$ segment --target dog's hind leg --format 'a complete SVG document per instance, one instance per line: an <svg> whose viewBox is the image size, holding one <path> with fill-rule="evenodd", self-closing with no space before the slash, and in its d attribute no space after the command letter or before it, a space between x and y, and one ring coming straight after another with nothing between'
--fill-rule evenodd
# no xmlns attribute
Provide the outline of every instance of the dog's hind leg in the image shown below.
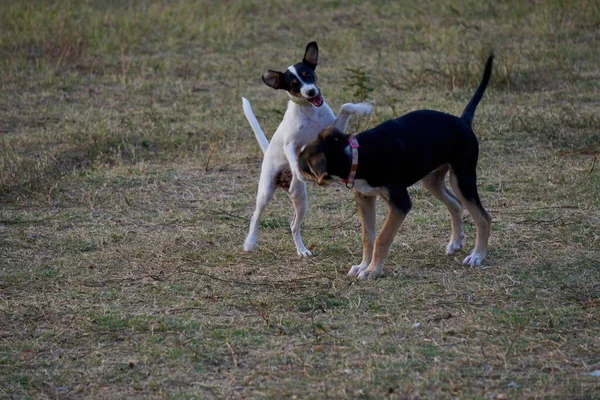
<svg viewBox="0 0 600 400"><path fill-rule="evenodd" d="M355 191L355 196L359 211L359 215L362 227L362 237L363 255L361 264L357 265L353 265L348 273L348 276L358 276L362 271L367 269L372 259L374 244L376 237L376 196L367 196Z"/></svg>
<svg viewBox="0 0 600 400"><path fill-rule="evenodd" d="M450 173L450 182L453 189L460 200L465 206L473 218L476 226L476 245L472 253L463 260L463 264L469 264L473 266L477 266L481 265L486 256L488 247L488 242L491 230L491 217L484 208L478 195L476 181L476 176L473 167L473 172L467 174L452 169Z"/></svg>
<svg viewBox="0 0 600 400"><path fill-rule="evenodd" d="M421 182L424 188L428 190L432 195L444 203L451 215L451 237L446 249L449 256L462 248L465 235L463 231L462 210L462 205L458 199L446 186L445 181L445 177L449 169L448 164L435 170L423 178Z"/></svg>
<svg viewBox="0 0 600 400"><path fill-rule="evenodd" d="M272 198L276 187L275 184L275 178L277 171L271 165L263 163L260 177L256 202L256 207L251 219L249 231L244 243L243 247L245 251L252 251L256 246L260 218L262 213Z"/></svg>
<svg viewBox="0 0 600 400"><path fill-rule="evenodd" d="M307 199L306 184L298 179L296 176L293 176L288 194L292 200L295 213L294 217L290 226L294 242L299 256L304 257L312 256L312 254L303 244L300 231L301 229L301 223L306 213L307 207Z"/></svg>

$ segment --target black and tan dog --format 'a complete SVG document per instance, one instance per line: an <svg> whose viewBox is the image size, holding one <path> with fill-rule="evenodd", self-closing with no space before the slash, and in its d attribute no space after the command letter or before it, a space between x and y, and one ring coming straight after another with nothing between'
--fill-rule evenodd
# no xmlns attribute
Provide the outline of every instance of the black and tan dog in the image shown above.
<svg viewBox="0 0 600 400"><path fill-rule="evenodd" d="M299 155L298 166L304 178L322 185L347 177L344 181L348 187L353 187L362 223L363 258L361 264L352 266L348 274L362 279L380 277L383 273L383 264L388 255L394 237L412 205L406 188L420 180L426 189L445 204L451 215L452 228L451 239L447 246L447 254L452 254L462 248L464 236L462 218L463 204L472 216L476 225L476 247L462 263L479 266L486 256L491 227L491 218L482 205L477 191L476 178L476 166L478 159L478 143L472 128L472 122L476 108L484 93L491 75L493 56L489 56L482 80L460 118L442 112L427 110L414 111L394 120L389 120L374 128L351 137L332 127L321 132L318 137L303 148ZM388 202L389 213L380 234L376 235L376 223L375 204L377 195L381 195ZM450 183L454 193L445 186L445 176L450 171Z"/></svg>

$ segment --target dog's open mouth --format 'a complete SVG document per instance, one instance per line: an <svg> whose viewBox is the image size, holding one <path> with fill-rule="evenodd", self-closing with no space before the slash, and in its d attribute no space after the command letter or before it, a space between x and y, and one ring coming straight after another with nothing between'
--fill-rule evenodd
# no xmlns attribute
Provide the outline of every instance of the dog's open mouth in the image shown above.
<svg viewBox="0 0 600 400"><path fill-rule="evenodd" d="M318 107L322 106L323 102L324 102L323 98L320 94L311 98L307 99L313 106Z"/></svg>

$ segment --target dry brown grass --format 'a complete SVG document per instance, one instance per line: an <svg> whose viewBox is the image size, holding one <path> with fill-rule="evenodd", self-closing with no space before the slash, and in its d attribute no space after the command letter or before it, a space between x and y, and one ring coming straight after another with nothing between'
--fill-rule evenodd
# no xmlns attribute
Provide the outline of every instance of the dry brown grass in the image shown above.
<svg viewBox="0 0 600 400"><path fill-rule="evenodd" d="M432 0L413 5L400 2L339 3L159 2L8 3L0 5L0 371L0 398L290 398L598 398L600 379L587 374L600 368L600 156L597 44L600 12L596 1L522 3L469 1L458 7L445 0ZM354 96L357 81L348 69L365 71L367 95L377 102L375 123L420 107L460 113L479 80L483 59L492 48L497 56L493 79L474 120L481 147L479 187L482 199L494 219L489 258L482 269L462 266L463 253L447 258L443 248L449 236L449 217L443 206L418 186L410 190L415 205L396 239L382 280L361 283L344 275L360 257L360 232L352 195L343 188L309 188L311 207L302 233L315 258L298 260L289 234L290 204L282 191L276 195L263 220L258 251L244 254L241 246L254 203L261 156L241 111L240 94L249 98L265 131L273 132L283 113L285 96L267 89L258 78L266 68L284 68L299 57L310 39L320 42L320 83L333 109ZM466 216L467 249L474 245L474 225ZM364 128L366 121L352 122L353 127Z"/></svg>

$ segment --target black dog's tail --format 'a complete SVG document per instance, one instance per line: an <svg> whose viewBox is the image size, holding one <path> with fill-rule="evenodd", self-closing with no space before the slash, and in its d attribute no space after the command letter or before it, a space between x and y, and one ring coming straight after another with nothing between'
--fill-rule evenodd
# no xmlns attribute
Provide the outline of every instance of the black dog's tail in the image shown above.
<svg viewBox="0 0 600 400"><path fill-rule="evenodd" d="M475 110L483 96L490 79L492 71L492 66L494 57L492 53L487 60L482 80L480 84L475 93L461 115L461 119L466 122L471 127L474 116Z"/></svg>

